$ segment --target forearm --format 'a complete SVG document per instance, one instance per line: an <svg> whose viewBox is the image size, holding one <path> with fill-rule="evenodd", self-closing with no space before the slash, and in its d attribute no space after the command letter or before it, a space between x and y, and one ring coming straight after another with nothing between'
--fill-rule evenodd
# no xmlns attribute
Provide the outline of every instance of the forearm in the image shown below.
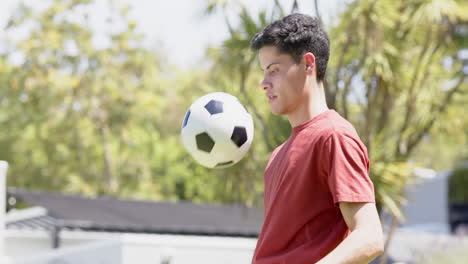
<svg viewBox="0 0 468 264"><path fill-rule="evenodd" d="M383 241L378 235L376 238L375 234L371 234L365 230L355 230L332 251L326 256L316 264L359 264L368 263L378 256L383 253Z"/></svg>

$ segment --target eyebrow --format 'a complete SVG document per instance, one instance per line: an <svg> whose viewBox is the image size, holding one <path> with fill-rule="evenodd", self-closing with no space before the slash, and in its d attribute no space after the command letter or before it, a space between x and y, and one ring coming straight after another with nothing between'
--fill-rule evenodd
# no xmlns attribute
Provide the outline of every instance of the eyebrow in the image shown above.
<svg viewBox="0 0 468 264"><path fill-rule="evenodd" d="M261 69L264 71L269 69L272 65L279 64L281 63L279 62L273 62L269 64L265 69L266 70Z"/></svg>

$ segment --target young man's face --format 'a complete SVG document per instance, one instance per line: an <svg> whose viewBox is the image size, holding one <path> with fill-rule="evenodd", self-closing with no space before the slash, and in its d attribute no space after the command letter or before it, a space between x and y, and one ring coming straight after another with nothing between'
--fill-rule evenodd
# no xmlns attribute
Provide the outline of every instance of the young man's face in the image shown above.
<svg viewBox="0 0 468 264"><path fill-rule="evenodd" d="M294 113L301 104L306 98L306 89L304 89L306 77L306 66L303 59L300 64L296 64L293 58L287 54L280 54L275 46L264 46L259 51L259 58L262 69L264 73L264 78L260 85L264 89L273 114L280 115L288 115Z"/></svg>

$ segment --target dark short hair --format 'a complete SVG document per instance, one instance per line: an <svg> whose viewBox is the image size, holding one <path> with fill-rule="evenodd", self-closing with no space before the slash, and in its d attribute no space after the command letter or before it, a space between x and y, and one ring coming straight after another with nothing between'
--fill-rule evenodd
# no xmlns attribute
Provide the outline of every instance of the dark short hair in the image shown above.
<svg viewBox="0 0 468 264"><path fill-rule="evenodd" d="M290 54L296 63L300 63L302 57L305 53L309 52L313 53L316 59L317 75L317 80L322 82L324 78L330 53L329 48L329 39L327 34L321 26L319 20L308 15L300 14L292 14L273 22L254 36L251 42L251 46L252 50L257 51L266 46L276 46L280 53Z"/></svg>

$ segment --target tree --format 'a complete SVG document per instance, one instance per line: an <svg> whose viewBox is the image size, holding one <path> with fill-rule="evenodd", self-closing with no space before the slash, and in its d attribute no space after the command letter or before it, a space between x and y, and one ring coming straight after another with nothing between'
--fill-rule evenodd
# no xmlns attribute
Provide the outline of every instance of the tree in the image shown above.
<svg viewBox="0 0 468 264"><path fill-rule="evenodd" d="M341 17L340 22L332 32L331 38L336 40L332 49L339 51L331 65L327 90L332 104L345 116L355 123L369 150L373 167L371 175L376 186L377 199L394 217L392 226L396 227L397 219L404 219L399 208L404 201L403 190L411 175L411 170L404 168L411 164L407 162L415 149L446 112L456 96L466 89L465 75L463 71L464 63L457 53L461 48L456 42L455 26L462 21L466 8L458 1L420 0L395 3L391 1L356 1L351 3ZM360 84L362 90L351 89L353 84ZM444 61L451 61L450 65L444 65Z"/></svg>
<svg viewBox="0 0 468 264"><path fill-rule="evenodd" d="M19 30L27 30L28 36L22 41L9 43L9 48L3 52L2 59L8 63L15 54L24 58L19 64L5 63L3 67L1 96L2 100L3 125L0 140L2 158L12 163L9 185L27 188L62 190L92 194L113 194L141 188L142 182L158 188L140 148L144 143L159 137L158 123L154 116L161 116L166 106L163 99L162 81L158 80L160 63L154 53L143 48L141 44L142 37L136 32L135 23L127 19L127 8L118 9L111 7L112 13L108 20L110 26L114 19L123 23L122 27L101 37L108 40L108 46L97 48L94 42L97 33L92 31L89 20L89 11L92 1L55 1L41 12L37 13L25 5L21 5L10 20L6 29L7 34Z"/></svg>
<svg viewBox="0 0 468 264"><path fill-rule="evenodd" d="M379 212L387 211L393 216L392 227L404 218L400 208L404 201L404 188L411 180L413 164L410 160L415 149L451 110L455 98L466 101L466 64L459 52L466 41L466 31L455 29L466 21L467 6L460 1L425 0L403 1L387 1L364 0L349 2L335 24L329 26L331 45L331 54L325 85L328 105L337 111L354 124L367 147L371 161L371 177L374 183ZM275 124L278 130L266 129L273 124L267 122L270 118L261 101L254 101L258 97L255 90L246 87L255 87L261 77L252 70L253 54L249 53L249 40L268 23L284 14L278 2L274 1L273 15L269 19L263 11L256 17L249 14L245 8L241 8L239 25L235 27L228 23L231 34L218 53L216 69L226 74L216 74L237 84L237 92L254 114L258 128L263 135L267 153L280 141L290 132L284 126ZM211 1L210 10L214 10L215 1ZM217 7L227 8L225 2ZM296 2L294 8L299 9Z"/></svg>
<svg viewBox="0 0 468 264"><path fill-rule="evenodd" d="M158 199L205 201L228 203L235 202L260 206L262 199L262 172L271 151L289 136L290 128L286 119L272 116L258 86L261 79L255 55L249 48L249 43L254 34L289 10L300 11L299 1L293 1L291 8L286 9L274 0L272 10L252 14L243 6L230 1L209 1L207 11L238 10L239 22L235 24L225 16L230 35L220 48L211 48L206 52L214 65L209 69L183 72L172 69L167 73L159 56L141 45L143 37L137 33L136 24L128 18L128 8L109 6L108 33L100 35L92 30L89 14L93 1L87 0L52 1L42 12L33 12L28 6L20 5L5 30L7 34L20 30L29 32L24 40L7 44L0 57L0 120L4 128L0 133L0 158L8 160L11 165L9 184L19 187ZM404 2L364 0L349 2L334 24L328 26L332 49L325 87L329 104L353 123L367 145L371 159L371 176L375 185L379 208L384 208L396 217L402 218L399 207L404 201L402 190L410 178L412 163L427 159L425 149L436 145L455 156L454 151L441 143L450 136L452 146L459 145L468 136L450 124L456 122L466 127L466 119L456 113L463 111L466 100L466 61L458 51L466 46L466 6L461 1L413 0ZM183 148L179 140L180 124L187 109L194 99L206 93L220 90L235 94L255 117L256 135L250 153L240 162L227 170L209 170L198 166ZM106 40L104 46L98 47L95 42L97 36Z"/></svg>

